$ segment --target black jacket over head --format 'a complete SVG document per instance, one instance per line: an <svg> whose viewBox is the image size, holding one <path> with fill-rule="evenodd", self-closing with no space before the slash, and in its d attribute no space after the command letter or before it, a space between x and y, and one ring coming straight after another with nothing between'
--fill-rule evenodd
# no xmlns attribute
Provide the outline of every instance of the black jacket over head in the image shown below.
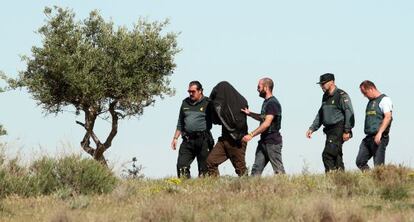
<svg viewBox="0 0 414 222"><path fill-rule="evenodd" d="M247 132L248 131L247 120L246 114L242 112L240 109L248 107L247 101L231 84L225 81L222 81L215 86L212 91L209 97L211 101L214 110L212 120L214 124L218 124L225 128L229 133L232 138L236 141L240 141Z"/></svg>

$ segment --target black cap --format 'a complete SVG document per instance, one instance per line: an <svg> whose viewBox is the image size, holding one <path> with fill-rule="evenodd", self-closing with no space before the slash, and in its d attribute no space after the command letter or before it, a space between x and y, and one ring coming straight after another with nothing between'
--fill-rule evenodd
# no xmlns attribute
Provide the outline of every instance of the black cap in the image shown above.
<svg viewBox="0 0 414 222"><path fill-rule="evenodd" d="M320 76L320 81L316 83L318 84L322 84L332 80L335 80L334 74L330 73L326 73Z"/></svg>

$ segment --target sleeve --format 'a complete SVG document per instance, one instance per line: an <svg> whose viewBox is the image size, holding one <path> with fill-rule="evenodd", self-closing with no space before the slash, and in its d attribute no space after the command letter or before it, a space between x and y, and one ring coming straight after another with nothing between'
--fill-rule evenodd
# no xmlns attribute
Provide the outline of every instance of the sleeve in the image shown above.
<svg viewBox="0 0 414 222"><path fill-rule="evenodd" d="M390 97L384 97L379 104L379 106L382 112L385 113L392 112L393 109L393 105L391 100Z"/></svg>
<svg viewBox="0 0 414 222"><path fill-rule="evenodd" d="M208 101L206 112L206 117L207 127L210 131L211 130L213 122L216 121L214 116L215 111L213 105L212 101L209 98Z"/></svg>
<svg viewBox="0 0 414 222"><path fill-rule="evenodd" d="M347 132L351 132L351 131L355 124L355 120L353 108L351 101L351 100L348 94L345 93L341 95L340 104L340 106L344 114L344 122L345 120L344 127L344 131Z"/></svg>
<svg viewBox="0 0 414 222"><path fill-rule="evenodd" d="M181 105L179 113L179 117L177 122L177 126L176 129L182 132L183 132L184 122L184 115L182 107L182 105Z"/></svg>
<svg viewBox="0 0 414 222"><path fill-rule="evenodd" d="M322 117L321 119L322 111L322 107L321 107L318 112L312 124L309 128L309 129L313 131L316 131L321 127L322 123Z"/></svg>
<svg viewBox="0 0 414 222"><path fill-rule="evenodd" d="M277 102L271 101L266 107L265 111L265 115L271 115L275 116L279 114L280 112L281 114L281 111L279 107L276 103Z"/></svg>

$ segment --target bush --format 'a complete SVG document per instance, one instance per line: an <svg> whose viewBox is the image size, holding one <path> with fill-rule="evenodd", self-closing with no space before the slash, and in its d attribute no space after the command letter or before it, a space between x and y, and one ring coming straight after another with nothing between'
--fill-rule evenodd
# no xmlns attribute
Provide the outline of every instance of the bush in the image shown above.
<svg viewBox="0 0 414 222"><path fill-rule="evenodd" d="M2 125L0 125L0 136L7 135L7 131L4 129Z"/></svg>
<svg viewBox="0 0 414 222"><path fill-rule="evenodd" d="M110 170L95 160L82 158L78 155L72 155L56 159L44 157L33 162L31 166L27 168L20 166L17 158L0 165L0 197L2 197L13 194L24 196L46 195L64 190L69 190L73 193L80 194L98 194L111 192L116 185L117 179Z"/></svg>
<svg viewBox="0 0 414 222"><path fill-rule="evenodd" d="M104 166L98 162L94 160L90 159L84 159L79 156L73 155L58 160L56 167L56 173L61 186L67 186L71 187L74 191L80 194L107 193L113 190L116 184L117 180L113 173Z"/></svg>
<svg viewBox="0 0 414 222"><path fill-rule="evenodd" d="M349 197L361 193L361 189L363 189L360 184L360 180L363 179L362 175L358 173L351 172L333 171L335 172L330 172L327 176L331 183L335 185L334 190L335 194L339 196L345 196Z"/></svg>
<svg viewBox="0 0 414 222"><path fill-rule="evenodd" d="M33 175L35 185L38 189L38 193L41 194L49 194L54 192L58 189L59 185L59 182L57 173L55 169L56 164L56 160L46 157L44 157L39 160L36 161L32 164L30 168L31 172Z"/></svg>
<svg viewBox="0 0 414 222"><path fill-rule="evenodd" d="M372 177L379 188L379 192L381 197L387 200L400 200L405 199L409 197L409 186L411 178L410 177L410 169L402 166L388 165L384 165L386 166L382 166L374 168L371 173L371 177Z"/></svg>
<svg viewBox="0 0 414 222"><path fill-rule="evenodd" d="M0 165L0 198L12 194L18 194L24 196L28 196L32 195L37 191L33 185L33 179L29 175L27 169L26 169L18 164L18 159L16 158L6 162L4 161L2 165Z"/></svg>

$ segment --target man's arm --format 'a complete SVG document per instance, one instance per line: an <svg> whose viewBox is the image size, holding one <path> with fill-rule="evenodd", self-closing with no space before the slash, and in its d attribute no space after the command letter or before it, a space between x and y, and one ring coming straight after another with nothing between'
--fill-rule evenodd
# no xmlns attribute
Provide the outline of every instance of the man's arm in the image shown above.
<svg viewBox="0 0 414 222"><path fill-rule="evenodd" d="M176 150L176 146L177 142L178 139L181 134L181 132L184 126L184 114L182 110L183 110L181 105L180 109L179 116L177 123L176 131L175 131L171 144L171 148L174 150Z"/></svg>
<svg viewBox="0 0 414 222"><path fill-rule="evenodd" d="M244 136L242 140L245 142L246 142L250 141L253 137L262 133L269 128L273 120L274 116L275 115L266 115L265 118L264 123L263 121L261 125L260 123L260 126L250 133Z"/></svg>
<svg viewBox="0 0 414 222"><path fill-rule="evenodd" d="M342 95L341 96L340 104L344 114L344 131L348 133L351 132L352 128L354 127L355 121L354 113L353 108L350 97L346 94Z"/></svg>
<svg viewBox="0 0 414 222"><path fill-rule="evenodd" d="M321 114L322 110L322 106L318 111L318 112L312 124L309 128L306 133L306 137L309 138L311 138L312 133L318 130L322 124L322 117L321 119L322 112Z"/></svg>
<svg viewBox="0 0 414 222"><path fill-rule="evenodd" d="M348 141L352 136L351 131L352 133L352 127L353 129L355 123L355 119L354 115L353 108L350 97L345 93L346 94L341 95L340 104L344 113L344 126L343 141Z"/></svg>
<svg viewBox="0 0 414 222"><path fill-rule="evenodd" d="M263 120L261 119L261 115L257 113L252 112L247 108L242 109L240 110L247 115L248 116L249 116L258 121L259 121Z"/></svg>
<svg viewBox="0 0 414 222"><path fill-rule="evenodd" d="M376 135L374 140L377 145L379 145L381 142L382 135L383 133L387 128L390 124L392 119L392 112L386 112L388 113L384 113L384 118Z"/></svg>
<svg viewBox="0 0 414 222"><path fill-rule="evenodd" d="M174 134L174 136L171 143L171 148L174 150L176 150L176 146L177 142L178 139L181 134L181 131L177 129Z"/></svg>

